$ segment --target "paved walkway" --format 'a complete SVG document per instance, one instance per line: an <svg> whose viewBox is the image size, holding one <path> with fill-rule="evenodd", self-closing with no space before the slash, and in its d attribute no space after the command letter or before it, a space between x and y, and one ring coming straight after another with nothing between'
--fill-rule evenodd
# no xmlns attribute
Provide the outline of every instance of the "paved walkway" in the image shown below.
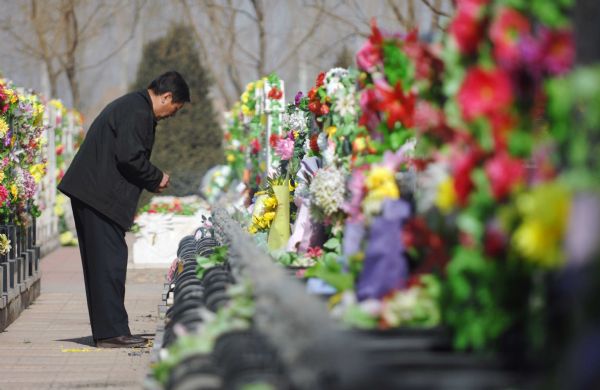
<svg viewBox="0 0 600 390"><path fill-rule="evenodd" d="M61 248L42 259L41 295L16 321L0 334L0 390L39 389L79 389L83 388L142 389L142 381L149 368L150 348L138 349L98 349L92 346L92 342L81 266L78 248ZM163 283L164 270L150 269L129 269L126 288L126 304L132 333L145 335L152 339L157 325L157 306L160 302Z"/></svg>

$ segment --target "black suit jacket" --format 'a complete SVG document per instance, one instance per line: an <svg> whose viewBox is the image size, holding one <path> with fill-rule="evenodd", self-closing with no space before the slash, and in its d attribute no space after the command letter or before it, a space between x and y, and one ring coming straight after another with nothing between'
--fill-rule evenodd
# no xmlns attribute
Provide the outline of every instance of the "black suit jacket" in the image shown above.
<svg viewBox="0 0 600 390"><path fill-rule="evenodd" d="M126 230L131 227L142 189L156 193L163 175L162 172L149 161L154 141L156 123L149 94L145 89L122 96L105 107L92 124L80 148L58 187L61 192L70 197L74 197L105 215Z"/></svg>

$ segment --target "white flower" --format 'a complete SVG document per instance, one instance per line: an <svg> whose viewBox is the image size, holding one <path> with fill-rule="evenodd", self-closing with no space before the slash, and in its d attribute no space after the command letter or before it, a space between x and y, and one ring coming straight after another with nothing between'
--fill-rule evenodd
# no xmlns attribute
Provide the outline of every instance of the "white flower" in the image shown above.
<svg viewBox="0 0 600 390"><path fill-rule="evenodd" d="M321 209L326 216L330 216L342 208L345 199L345 177L342 171L333 166L331 166L320 170L316 173L310 185L310 196L312 204Z"/></svg>
<svg viewBox="0 0 600 390"><path fill-rule="evenodd" d="M440 184L448 178L449 174L449 166L444 162L435 162L427 165L426 169L417 176L417 196L414 198L417 199L417 208L419 212L425 212L434 206Z"/></svg>
<svg viewBox="0 0 600 390"><path fill-rule="evenodd" d="M343 117L350 116L356 116L356 105L355 96L353 93L349 93L338 97L338 98L333 105L333 111L339 115Z"/></svg>
<svg viewBox="0 0 600 390"><path fill-rule="evenodd" d="M307 127L305 114L300 110L296 110L290 114L286 112L283 117L283 125L286 130L294 130L303 133L307 131L308 127Z"/></svg>

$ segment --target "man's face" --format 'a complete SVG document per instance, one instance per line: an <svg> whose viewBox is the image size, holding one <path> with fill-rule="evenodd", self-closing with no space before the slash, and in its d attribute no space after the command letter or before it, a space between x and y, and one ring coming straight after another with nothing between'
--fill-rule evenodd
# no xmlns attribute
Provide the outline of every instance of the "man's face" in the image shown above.
<svg viewBox="0 0 600 390"><path fill-rule="evenodd" d="M183 107L184 103L180 102L175 103L172 99L172 95L169 91L159 96L159 106L154 109L157 120L165 119L173 116Z"/></svg>

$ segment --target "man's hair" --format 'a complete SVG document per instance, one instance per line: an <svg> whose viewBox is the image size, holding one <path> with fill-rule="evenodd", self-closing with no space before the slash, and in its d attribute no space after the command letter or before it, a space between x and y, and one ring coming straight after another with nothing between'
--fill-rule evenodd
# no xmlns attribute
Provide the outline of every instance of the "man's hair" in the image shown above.
<svg viewBox="0 0 600 390"><path fill-rule="evenodd" d="M188 85L179 72L175 71L169 71L162 74L152 81L147 88L153 91L155 94L160 95L168 92L172 92L172 99L174 103L190 102L190 94Z"/></svg>

